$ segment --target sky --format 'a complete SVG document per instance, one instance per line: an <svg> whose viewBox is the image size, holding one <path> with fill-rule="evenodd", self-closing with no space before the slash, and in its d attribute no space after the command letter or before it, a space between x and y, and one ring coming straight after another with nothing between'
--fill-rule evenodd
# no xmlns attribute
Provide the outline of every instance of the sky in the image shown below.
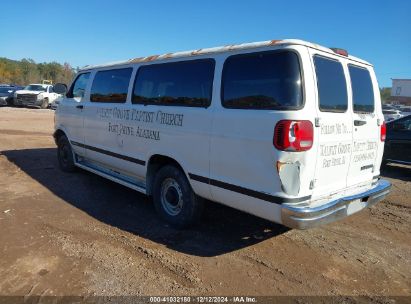
<svg viewBox="0 0 411 304"><path fill-rule="evenodd" d="M239 43L278 39L301 39L320 44L324 46L344 48L351 54L372 63L375 68L380 87L391 86L391 78L411 78L411 1L356 0L335 1L265 0L190 0L147 0L135 1L117 0L113 1L77 0L64 1L58 0L16 0L0 2L0 56L18 60L30 58L37 62L68 62L74 67L128 59L136 57Z"/></svg>

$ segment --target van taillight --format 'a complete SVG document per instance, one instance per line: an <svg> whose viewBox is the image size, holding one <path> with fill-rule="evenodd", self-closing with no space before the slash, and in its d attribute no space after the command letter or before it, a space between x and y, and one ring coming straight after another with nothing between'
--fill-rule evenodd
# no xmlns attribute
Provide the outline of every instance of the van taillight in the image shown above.
<svg viewBox="0 0 411 304"><path fill-rule="evenodd" d="M381 141L385 141L386 137L386 125L385 121L384 121L381 126L380 133L380 137Z"/></svg>
<svg viewBox="0 0 411 304"><path fill-rule="evenodd" d="M308 150L312 147L313 143L313 126L311 122L306 120L302 121L284 120L280 120L275 127L273 142L275 147L279 150L295 152Z"/></svg>

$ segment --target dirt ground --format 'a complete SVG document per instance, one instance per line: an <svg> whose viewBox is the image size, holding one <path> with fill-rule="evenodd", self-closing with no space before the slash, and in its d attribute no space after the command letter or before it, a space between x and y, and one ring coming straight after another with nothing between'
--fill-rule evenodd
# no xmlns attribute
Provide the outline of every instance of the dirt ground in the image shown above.
<svg viewBox="0 0 411 304"><path fill-rule="evenodd" d="M205 214L200 225L190 230L181 231L172 229L159 220L149 199L134 191L84 171L71 174L61 172L58 168L55 145L52 137L54 112L50 110L0 108L0 295L246 295L316 295L411 296L411 167L388 165L381 173L393 183L392 192L385 201L342 221L306 231L293 230L214 203L207 203Z"/></svg>

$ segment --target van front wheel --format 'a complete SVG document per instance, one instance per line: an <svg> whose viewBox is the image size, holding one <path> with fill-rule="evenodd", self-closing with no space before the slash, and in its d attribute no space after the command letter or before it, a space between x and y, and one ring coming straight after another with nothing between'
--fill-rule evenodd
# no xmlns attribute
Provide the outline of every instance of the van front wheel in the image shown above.
<svg viewBox="0 0 411 304"><path fill-rule="evenodd" d="M156 210L161 217L163 219L174 227L181 228L187 227L195 223L201 216L203 205L202 199L197 196L192 189L184 173L179 169L174 166L168 165L158 171L155 177L153 185L153 199Z"/></svg>
<svg viewBox="0 0 411 304"><path fill-rule="evenodd" d="M71 172L75 171L76 168L74 163L73 154L70 143L66 136L62 135L58 140L57 145L58 146L57 150L57 154L59 165L61 170L65 172Z"/></svg>

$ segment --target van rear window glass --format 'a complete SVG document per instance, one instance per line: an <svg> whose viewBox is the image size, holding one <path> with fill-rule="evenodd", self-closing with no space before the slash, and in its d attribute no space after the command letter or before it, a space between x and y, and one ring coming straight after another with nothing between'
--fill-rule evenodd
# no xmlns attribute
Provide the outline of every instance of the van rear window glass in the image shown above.
<svg viewBox="0 0 411 304"><path fill-rule="evenodd" d="M348 105L347 87L342 64L339 61L319 56L314 56L314 61L317 79L317 85L319 100L319 107L321 111L334 112L346 112Z"/></svg>
<svg viewBox="0 0 411 304"><path fill-rule="evenodd" d="M139 68L135 82L132 102L139 104L147 104L171 106L204 107L209 106L211 102L214 71L215 63L213 59L201 59L199 60L194 60L142 66Z"/></svg>
<svg viewBox="0 0 411 304"><path fill-rule="evenodd" d="M126 102L128 89L131 76L132 72L132 68L126 68L122 69L117 69L102 71L97 72L94 78L91 90L91 94L90 99L93 102L118 103L122 103Z"/></svg>
<svg viewBox="0 0 411 304"><path fill-rule="evenodd" d="M374 95L372 83L370 74L368 70L364 68L358 67L353 65L349 65L349 72L351 80L352 91L353 95L353 106L354 112L366 112L370 113L374 112Z"/></svg>
<svg viewBox="0 0 411 304"><path fill-rule="evenodd" d="M225 62L223 70L222 91L222 105L227 108L246 109L293 109L300 108L303 102L302 93L302 81L299 60L296 53L289 51L275 52L264 52L248 54L234 55L227 58Z"/></svg>

